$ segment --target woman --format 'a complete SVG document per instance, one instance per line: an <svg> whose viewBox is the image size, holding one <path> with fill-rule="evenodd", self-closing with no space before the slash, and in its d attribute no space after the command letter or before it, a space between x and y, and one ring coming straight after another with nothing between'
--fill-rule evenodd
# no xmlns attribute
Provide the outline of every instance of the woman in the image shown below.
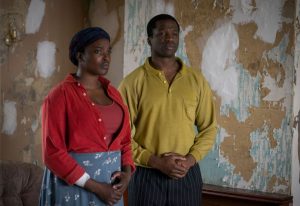
<svg viewBox="0 0 300 206"><path fill-rule="evenodd" d="M40 205L70 205L74 206L91 205L123 205L122 196L129 182L131 175L135 168L133 163L130 142L130 134L129 115L118 91L103 77L108 71L111 58L110 38L107 32L98 27L91 27L80 31L72 38L69 49L69 57L73 64L77 66L77 72L69 75L59 85L52 89L44 101L42 108L43 159L46 166L40 201Z"/></svg>

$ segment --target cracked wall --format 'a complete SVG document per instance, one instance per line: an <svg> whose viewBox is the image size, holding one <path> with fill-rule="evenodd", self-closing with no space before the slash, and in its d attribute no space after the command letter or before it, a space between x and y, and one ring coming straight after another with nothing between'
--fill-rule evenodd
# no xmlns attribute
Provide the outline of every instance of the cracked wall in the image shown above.
<svg viewBox="0 0 300 206"><path fill-rule="evenodd" d="M240 1L236 0L214 1L204 0L206 1L192 0L188 1L172 0L143 1L139 0L126 0L125 5L125 23L124 74L127 74L139 65L143 63L146 56L150 54L146 39L145 27L149 19L153 16L160 13L168 13L174 15L178 20L181 27L181 42L177 54L188 64L197 69L201 69L213 90L218 112L218 122L219 130L216 143L207 157L200 162L204 183L262 191L290 194L291 188L291 164L293 109L294 47L294 28L295 2L291 0Z"/></svg>
<svg viewBox="0 0 300 206"><path fill-rule="evenodd" d="M41 153L41 139L40 108L44 98L52 87L64 78L66 74L76 70L68 58L68 48L70 40L74 33L83 28L85 21L83 1L79 0L74 1L72 0L61 1L57 0L52 1L48 0L43 1L35 0L0 0L0 13L1 17L6 16L8 12L15 13L20 13L22 18L17 19L17 23L23 25L24 29L20 40L8 47L4 43L1 38L0 47L1 52L0 57L1 85L1 160L17 160L27 162L35 162L42 166ZM0 22L2 28L0 37L3 37L7 23L3 19Z"/></svg>

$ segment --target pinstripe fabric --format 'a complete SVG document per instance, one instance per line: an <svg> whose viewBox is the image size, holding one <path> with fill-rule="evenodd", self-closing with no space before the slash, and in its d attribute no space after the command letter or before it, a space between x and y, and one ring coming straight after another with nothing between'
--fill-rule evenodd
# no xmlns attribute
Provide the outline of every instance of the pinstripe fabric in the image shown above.
<svg viewBox="0 0 300 206"><path fill-rule="evenodd" d="M137 169L130 181L128 189L128 200L129 206L201 206L202 180L200 169L198 164L194 165L183 179L175 180L171 179L157 170L148 168L141 167L137 167Z"/></svg>

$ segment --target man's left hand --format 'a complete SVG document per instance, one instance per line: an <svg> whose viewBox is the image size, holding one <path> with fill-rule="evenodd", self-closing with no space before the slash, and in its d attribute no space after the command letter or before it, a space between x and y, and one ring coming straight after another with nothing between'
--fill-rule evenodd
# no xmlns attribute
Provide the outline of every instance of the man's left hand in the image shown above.
<svg viewBox="0 0 300 206"><path fill-rule="evenodd" d="M178 159L176 162L180 166L185 168L185 175L184 173L183 177L186 175L190 168L196 164L196 161L194 157L190 154L189 154L185 156L185 160ZM175 155L179 155L176 153L169 152L171 153L165 153L164 156L169 156L177 154Z"/></svg>
<svg viewBox="0 0 300 206"><path fill-rule="evenodd" d="M186 160L178 160L178 161L177 163L182 165L182 166L186 168L187 171L193 166L195 165L196 161L194 157L190 154L189 154L185 156L186 158Z"/></svg>

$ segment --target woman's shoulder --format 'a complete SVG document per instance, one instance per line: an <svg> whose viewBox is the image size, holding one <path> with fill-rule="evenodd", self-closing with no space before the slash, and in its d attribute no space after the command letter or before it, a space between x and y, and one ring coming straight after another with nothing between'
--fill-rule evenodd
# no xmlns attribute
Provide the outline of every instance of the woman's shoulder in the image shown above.
<svg viewBox="0 0 300 206"><path fill-rule="evenodd" d="M48 93L48 94L45 99L55 99L60 98L64 96L65 96L65 91L66 93L67 87L71 86L68 84L70 83L68 83L64 81L63 81L59 83L53 87L52 87Z"/></svg>

